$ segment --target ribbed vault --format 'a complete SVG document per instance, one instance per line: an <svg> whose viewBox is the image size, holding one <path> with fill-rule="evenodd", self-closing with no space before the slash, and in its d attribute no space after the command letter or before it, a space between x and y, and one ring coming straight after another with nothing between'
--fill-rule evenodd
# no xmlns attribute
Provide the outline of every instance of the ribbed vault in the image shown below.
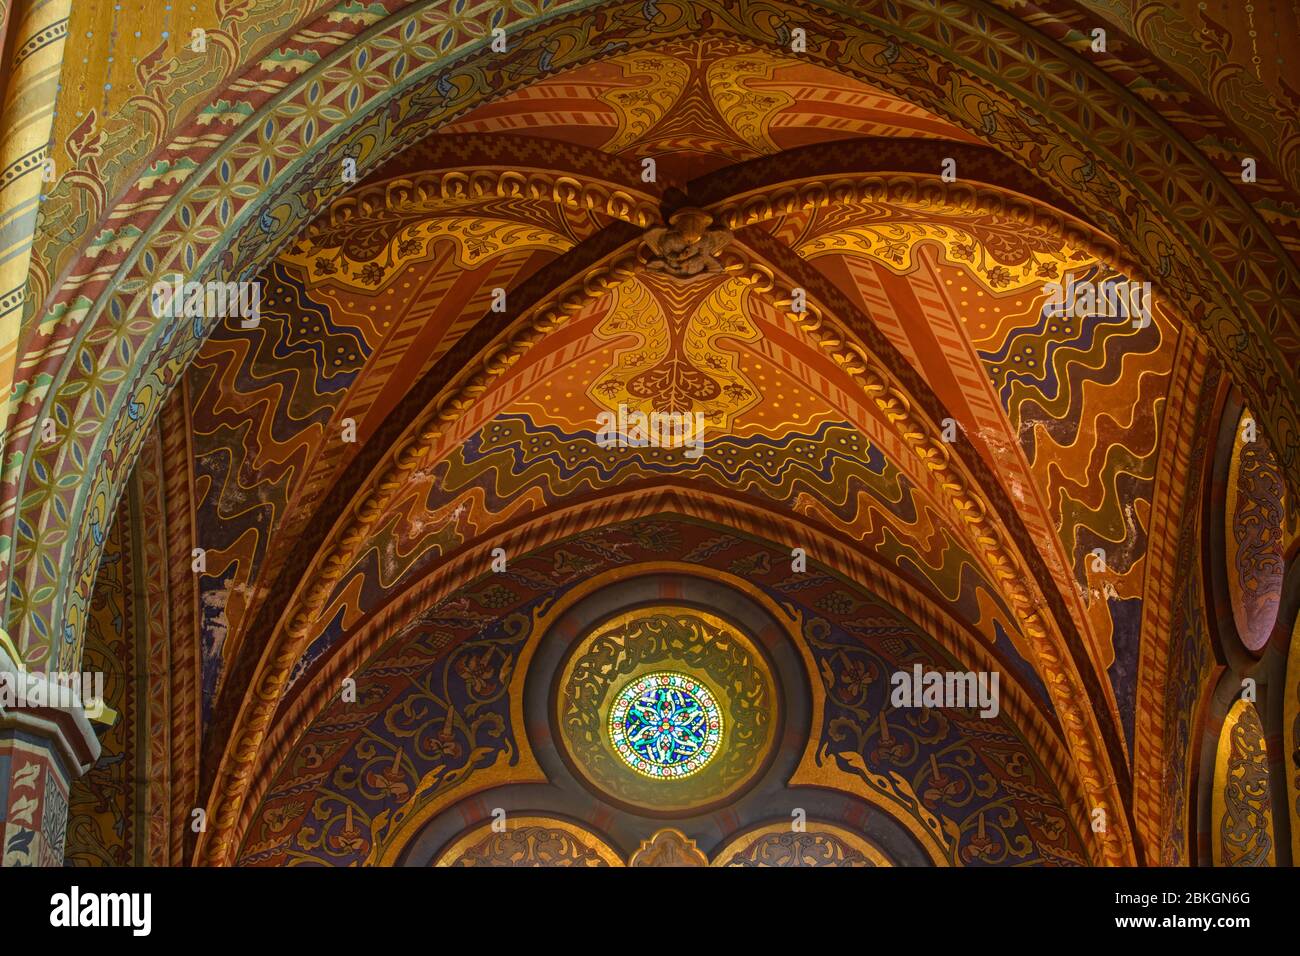
<svg viewBox="0 0 1300 956"><path fill-rule="evenodd" d="M1063 3L1034 30L985 3L958 11L869 3L845 13L816 3L566 4L535 21L505 15L511 46L504 56L443 20L435 3L391 4L373 25L346 19L300 37L306 64L221 138L210 110L161 141L152 174L86 212L99 226L80 248L42 247L49 288L20 350L24 385L8 430L3 549L12 644L30 666L104 656L126 570L151 561L169 627L149 645L184 672L184 689L153 712L181 766L169 813L203 807L208 826L168 852L194 864L384 863L484 852L474 797L493 793L533 825L606 861L634 861L640 831L600 826L607 807L553 743L525 671L600 586L642 579L668 607L679 592L717 593L800 702L802 729L736 793L737 826L686 818L718 859L744 850L791 791L822 788L826 846L872 807L891 822L844 851L881 864L1132 864L1174 858L1189 844L1185 785L1199 698L1215 676L1194 633L1206 611L1193 579L1210 455L1198 434L1233 381L1271 448L1263 473L1282 513L1296 501L1300 275L1286 224L1267 228L1255 195L1194 134L1123 86L1115 61L1092 63L1064 27L1079 11ZM889 673L916 664L1002 674L1004 711L983 739L959 718L898 716L881 697ZM153 281L171 274L261 282L261 322L154 321L143 314ZM628 407L703 415L703 447L608 449L598 441L599 417ZM1152 314L1052 311L1049 288L1150 281ZM716 241L698 274L676 275L659 242L689 221ZM1280 591L1295 519L1268 541L1269 585ZM158 541L110 527L165 513ZM276 67L263 60L229 76L232 89ZM1271 603L1257 646L1287 624ZM362 690L360 711L338 697L345 678ZM37 440L41 419L64 423L55 442ZM794 27L808 31L807 51L790 50Z"/></svg>

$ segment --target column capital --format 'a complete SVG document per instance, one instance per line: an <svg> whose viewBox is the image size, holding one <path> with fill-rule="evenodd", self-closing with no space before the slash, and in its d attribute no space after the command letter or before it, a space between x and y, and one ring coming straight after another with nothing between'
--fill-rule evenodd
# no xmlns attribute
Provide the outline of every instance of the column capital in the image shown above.
<svg viewBox="0 0 1300 956"><path fill-rule="evenodd" d="M89 703L95 716L104 708L99 701L83 701L80 687L66 685L49 674L25 671L10 655L4 644L0 642L0 736L19 733L45 740L62 762L69 781L85 773L97 760L101 750L100 742L93 728L85 704Z"/></svg>

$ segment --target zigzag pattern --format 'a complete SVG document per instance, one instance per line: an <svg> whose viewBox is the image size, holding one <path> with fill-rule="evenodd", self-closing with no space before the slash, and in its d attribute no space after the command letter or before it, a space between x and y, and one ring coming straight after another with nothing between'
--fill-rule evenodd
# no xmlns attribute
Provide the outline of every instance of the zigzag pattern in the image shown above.
<svg viewBox="0 0 1300 956"><path fill-rule="evenodd" d="M666 477L687 477L709 489L760 496L825 521L899 569L906 578L952 603L956 613L996 644L998 624L1013 628L1010 610L944 521L917 496L909 481L848 423L824 423L812 432L742 438L725 436L707 441L701 458L688 459L679 448L599 448L593 431L568 432L549 424L537 425L529 415L510 413L497 416L432 469L415 478L373 533L368 544L336 586L319 619L322 628L308 653L313 657L325 651L356 617L379 605L393 589L424 574L444 556L521 515L589 497L614 487Z"/></svg>
<svg viewBox="0 0 1300 956"><path fill-rule="evenodd" d="M1137 330L1128 315L1053 316L1044 307L1033 324L1010 330L1000 347L979 353L1032 467L1045 488L1066 553L1073 556L1075 576L1081 588L1087 585L1085 561L1093 547L1104 547L1109 569L1125 574L1145 552L1145 531L1138 519L1140 501L1149 502L1163 399L1168 387L1172 344L1162 336L1163 320L1157 319ZM1076 281L1097 283L1123 277L1094 268L1076 277ZM1120 421L1116 409L1123 409L1128 421Z"/></svg>

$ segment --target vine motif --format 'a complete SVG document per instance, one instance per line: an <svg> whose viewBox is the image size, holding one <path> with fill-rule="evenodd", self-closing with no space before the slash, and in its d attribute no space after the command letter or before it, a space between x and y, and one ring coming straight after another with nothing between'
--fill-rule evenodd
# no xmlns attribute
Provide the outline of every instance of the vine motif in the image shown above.
<svg viewBox="0 0 1300 956"><path fill-rule="evenodd" d="M730 867L875 867L875 863L860 851L848 845L833 833L806 831L799 833L794 832L766 834L718 865Z"/></svg>
<svg viewBox="0 0 1300 956"><path fill-rule="evenodd" d="M1046 838L1039 843L1060 847L1049 859L1071 857L1064 847L1065 821L1045 804L1033 804L1023 812L1013 799L1039 789L1036 771L1030 766L1007 771L1017 779L1015 786L1000 786L973 741L993 741L1004 729L994 726L973 726L942 710L896 711L886 706L890 663L865 645L836 639L828 622L816 617L804 623L803 635L817 659L826 694L826 721L818 747L818 754L898 806L900 810L928 830L953 863L994 865L1032 860L1036 848L1029 826ZM1003 790L996 803L988 799Z"/></svg>
<svg viewBox="0 0 1300 956"><path fill-rule="evenodd" d="M1222 855L1221 866L1268 866L1273 864L1272 814L1267 755L1262 726L1254 707L1240 701L1240 715L1231 728L1223 796L1223 813L1219 823L1219 835Z"/></svg>
<svg viewBox="0 0 1300 956"><path fill-rule="evenodd" d="M599 853L578 841L571 833L552 827L530 825L510 829L504 832L491 832L480 841L467 849L450 865L456 867L604 867L609 866Z"/></svg>

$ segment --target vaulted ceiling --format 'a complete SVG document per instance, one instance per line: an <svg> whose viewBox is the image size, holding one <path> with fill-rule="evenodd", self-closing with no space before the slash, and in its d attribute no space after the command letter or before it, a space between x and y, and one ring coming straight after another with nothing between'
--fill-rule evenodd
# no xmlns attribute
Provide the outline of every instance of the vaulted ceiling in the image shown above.
<svg viewBox="0 0 1300 956"><path fill-rule="evenodd" d="M109 528L84 630L86 654L102 654L133 614L116 599L145 551L163 556L155 597L176 682L168 739L192 779L173 799L207 805L216 824L174 854L206 863L349 863L413 861L447 809L475 789L555 783L522 700L526 634L586 595L585 582L653 572L666 601L696 564L806 638L811 737L791 759L789 784L832 789L886 809L911 836L873 835L883 859L961 864L1146 862L1159 859L1181 783L1160 776L1169 752L1164 672L1178 652L1171 589L1198 503L1193 437L1225 399L1207 308L1170 294L1201 282L1181 253L1156 280L1150 317L1051 309L1052 288L1151 279L1152 250L1140 248L1088 203L1121 211L1132 196L1038 142L1045 117L968 100L970 122L922 106L952 79L893 51L889 69L911 79L880 85L727 31L681 31L656 44L623 43L633 26L613 15L592 27L602 54L557 71L516 64L510 83L349 179L340 158L366 155L364 131L345 152L313 160L313 184L281 193L228 254L256 265L263 292L259 324L217 323L188 360L158 359L158 409L130 481ZM1007 707L995 727L892 725L884 703L885 673L917 663L1001 672ZM702 414L705 449L602 447L599 416L624 409ZM687 277L661 267L651 237L697 209L724 240L707 270ZM467 75L449 71L389 119L462 95ZM1006 157L1020 147L1054 165L1059 181ZM358 707L339 702L339 682L352 676L364 690ZM573 40L560 31L529 50L544 59ZM632 832L610 836L612 859L636 849ZM836 804L827 825L841 826L854 812ZM792 549L807 555L807 577L791 568ZM1110 828L1090 827L1096 807L1108 809ZM37 619L48 601L23 591ZM243 254L261 241L274 255Z"/></svg>
<svg viewBox="0 0 1300 956"><path fill-rule="evenodd" d="M1037 663L1050 641L1063 650L1099 705L1096 720L1123 777L1131 755L1145 526L1178 329L1165 314L1141 331L1126 316L1047 319L1045 282L1117 275L1096 253L1104 245L1044 200L1035 205L1011 191L1019 182L937 187L914 173L955 152L964 173L996 167L971 135L885 92L730 41L701 39L608 59L540 82L474 110L371 176L265 270L263 324L250 331L228 322L203 347L174 398L190 431L195 538L207 552L198 590L202 712L218 740L240 702L248 661L261 655L276 620L293 619L300 653L287 673L286 693L306 681L394 596L544 514L588 512L627 490L687 486L705 498L743 501L788 521L788 546L801 545L800 525L850 547L935 604L1004 661L1063 742L1060 714ZM308 559L344 527L376 479L362 477L407 420L419 425L428 397L498 316L514 317L558 299L564 317L419 438L321 582L308 575ZM953 418L952 454L966 480L1002 504L988 507L1006 551L997 554L897 426L897 418L789 300L796 283L827 319L872 337L880 367L939 426ZM668 207L698 203L737 233L724 272L684 280L633 265L640 232ZM620 408L704 413L707 451L600 449L595 440L599 413ZM1017 592L1007 587L1007 562L1032 576ZM604 267L600 286L561 291ZM1105 571L1091 570L1088 557L1104 547ZM503 290L507 312L493 311L493 289ZM653 182L641 175L645 157L657 163ZM350 419L358 441L342 440Z"/></svg>

